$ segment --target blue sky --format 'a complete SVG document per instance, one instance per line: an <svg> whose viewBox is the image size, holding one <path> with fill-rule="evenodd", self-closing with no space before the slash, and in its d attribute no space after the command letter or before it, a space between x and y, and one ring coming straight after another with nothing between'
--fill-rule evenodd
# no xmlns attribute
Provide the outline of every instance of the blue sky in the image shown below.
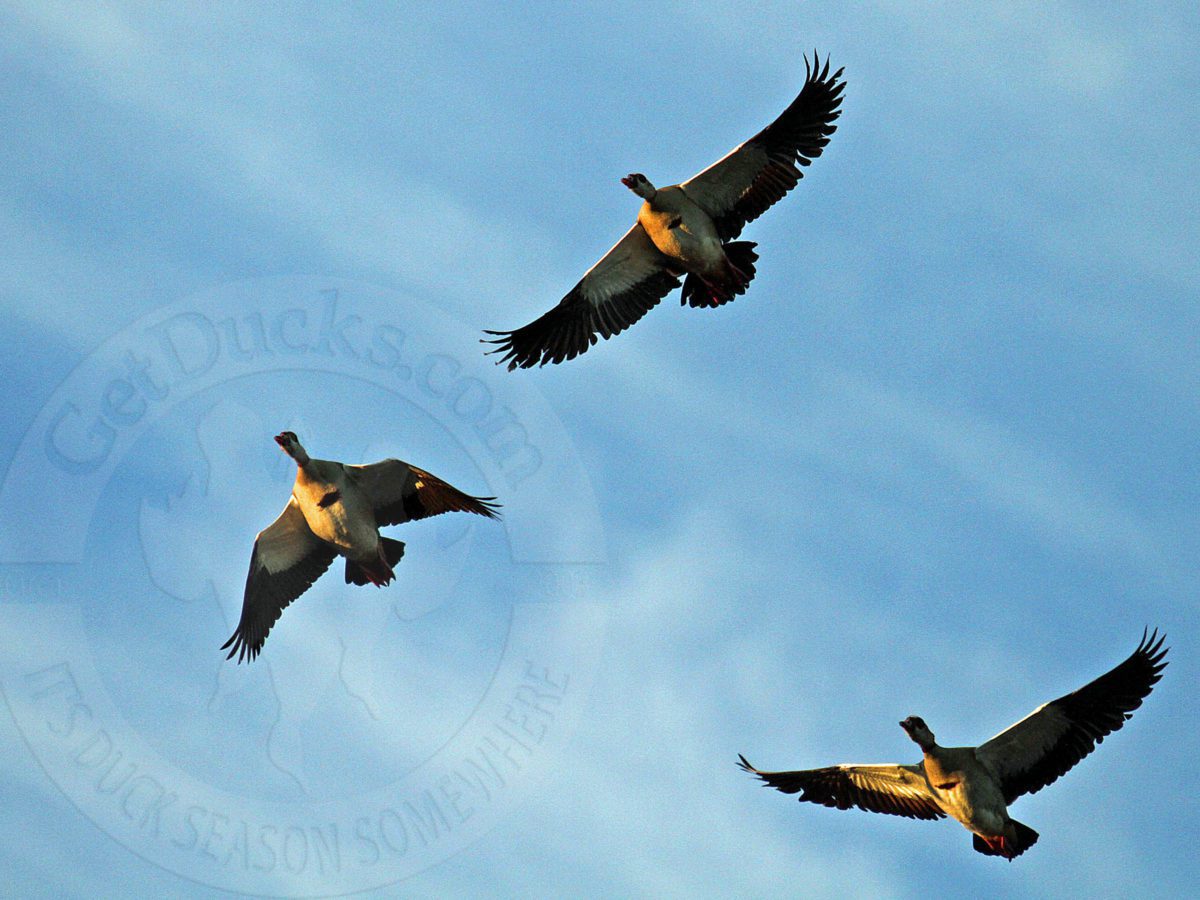
<svg viewBox="0 0 1200 900"><path fill-rule="evenodd" d="M1154 3L1137 12L1101 4L762 4L446 5L433 12L383 6L13 5L0 12L0 224L6 411L0 424L0 588L7 714L0 716L0 857L12 892L24 896L397 894L409 896L1178 896L1195 883L1196 710L1200 392L1195 9ZM508 374L481 356L479 330L518 327L549 308L628 227L638 203L618 182L629 171L666 184L690 176L766 124L796 94L813 46L847 71L840 129L794 193L745 231L762 254L750 293L717 311L682 309L671 296L628 332L566 365ZM1043 838L1013 865L974 853L961 827L799 805L735 769L738 752L765 769L916 760L897 720L921 714L945 744L974 744L1124 659L1148 624L1168 631L1173 663L1142 710L1065 779L1012 809ZM293 428L314 455L357 462L395 455L505 504L504 525L447 518L390 530L409 550L386 592L346 588L336 568L286 612L252 667L223 662L254 535L283 507L290 475L270 435Z"/></svg>

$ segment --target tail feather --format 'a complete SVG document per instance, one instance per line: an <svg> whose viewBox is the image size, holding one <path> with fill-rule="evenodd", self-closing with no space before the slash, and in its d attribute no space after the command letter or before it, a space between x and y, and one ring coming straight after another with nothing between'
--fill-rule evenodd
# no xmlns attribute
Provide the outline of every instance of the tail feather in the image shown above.
<svg viewBox="0 0 1200 900"><path fill-rule="evenodd" d="M404 555L405 543L381 536L380 540L381 556L365 561L355 561L347 558L345 566L345 580L347 584L363 585L372 584L383 586L391 582L394 578L393 566L397 564Z"/></svg>
<svg viewBox="0 0 1200 900"><path fill-rule="evenodd" d="M725 254L731 266L728 279L722 283L709 282L695 273L690 273L686 276L681 293L681 304L699 308L713 308L721 305L744 293L756 273L755 263L758 258L755 242L735 241L724 245Z"/></svg>
<svg viewBox="0 0 1200 900"><path fill-rule="evenodd" d="M1006 858L1010 861L1019 856L1035 844L1040 836L1038 832L1026 825L1015 820L1011 820L1015 833L1015 840L1011 841L1001 838L995 838L990 842L977 834L973 834L973 849L982 854L992 856L1000 856Z"/></svg>
<svg viewBox="0 0 1200 900"><path fill-rule="evenodd" d="M397 564L403 556L405 551L405 546L404 542L385 537L381 537L381 541L386 559L389 565L393 566Z"/></svg>
<svg viewBox="0 0 1200 900"><path fill-rule="evenodd" d="M362 586L371 583L371 580L362 566L349 558L345 559L345 583Z"/></svg>
<svg viewBox="0 0 1200 900"><path fill-rule="evenodd" d="M977 834L972 834L973 849L984 855L993 856L998 856L1002 855L998 847L994 847Z"/></svg>
<svg viewBox="0 0 1200 900"><path fill-rule="evenodd" d="M1034 845L1038 840L1040 836L1038 832L1023 823L1013 820L1012 824L1014 825L1017 835L1017 849L1012 858L1019 855Z"/></svg>

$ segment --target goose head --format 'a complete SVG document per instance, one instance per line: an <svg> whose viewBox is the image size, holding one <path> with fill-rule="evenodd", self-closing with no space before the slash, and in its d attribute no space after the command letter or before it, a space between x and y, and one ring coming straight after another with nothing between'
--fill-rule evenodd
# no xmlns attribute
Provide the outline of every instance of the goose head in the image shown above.
<svg viewBox="0 0 1200 900"><path fill-rule="evenodd" d="M650 200L657 193L656 189L643 174L637 173L633 173L621 179L622 184L639 196L646 200Z"/></svg>
<svg viewBox="0 0 1200 900"><path fill-rule="evenodd" d="M936 745L935 737L922 718L915 716L910 716L903 720L899 724L913 741L921 748L923 752L927 752Z"/></svg>
<svg viewBox="0 0 1200 900"><path fill-rule="evenodd" d="M307 464L310 458L300 443L295 433L289 431L285 431L275 436L274 440L299 466L303 466Z"/></svg>

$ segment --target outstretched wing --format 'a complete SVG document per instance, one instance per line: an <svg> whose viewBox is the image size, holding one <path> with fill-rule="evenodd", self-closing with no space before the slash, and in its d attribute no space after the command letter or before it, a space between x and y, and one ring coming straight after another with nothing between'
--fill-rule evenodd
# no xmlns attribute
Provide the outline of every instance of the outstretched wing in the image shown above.
<svg viewBox="0 0 1200 900"><path fill-rule="evenodd" d="M1157 630L1147 637L1145 633L1137 649L1127 660L1082 688L1046 704L977 748L976 756L996 774L1008 804L1022 795L1035 792L1052 783L1090 753L1106 736L1122 727L1160 679L1167 650L1161 647L1166 636L1158 637Z"/></svg>
<svg viewBox="0 0 1200 900"><path fill-rule="evenodd" d="M757 776L766 784L788 794L801 794L797 799L839 809L859 808L868 811L921 819L939 819L945 816L927 789L923 774L918 766L886 765L842 765L809 770L778 772L757 771L744 757L739 756L741 768Z"/></svg>
<svg viewBox="0 0 1200 900"><path fill-rule="evenodd" d="M497 337L482 342L497 345L489 354L502 353L498 363L507 362L509 370L573 359L597 342L597 335L606 339L630 327L679 284L675 265L656 248L641 225L636 223L583 277L575 287L551 310L527 325L510 332L484 331Z"/></svg>
<svg viewBox="0 0 1200 900"><path fill-rule="evenodd" d="M271 628L289 604L308 589L319 576L325 572L337 554L333 547L316 537L309 528L293 497L275 522L257 535L247 578L240 620L236 630L221 649L230 648L227 659L237 655L239 664L244 659L252 660L258 655Z"/></svg>
<svg viewBox="0 0 1200 900"><path fill-rule="evenodd" d="M499 518L499 506L494 497L477 497L466 494L442 480L421 469L396 459L387 459L373 464L361 466L343 466L346 472L371 499L378 527L401 523L453 511L469 512L495 519Z"/></svg>
<svg viewBox="0 0 1200 900"><path fill-rule="evenodd" d="M759 216L788 193L804 175L798 167L808 166L822 151L837 128L833 123L839 116L845 82L841 80L842 68L830 76L828 57L823 67L815 52L811 70L805 57L807 79L799 95L777 119L752 138L682 185L689 197L711 215L722 241L737 239L746 224Z"/></svg>

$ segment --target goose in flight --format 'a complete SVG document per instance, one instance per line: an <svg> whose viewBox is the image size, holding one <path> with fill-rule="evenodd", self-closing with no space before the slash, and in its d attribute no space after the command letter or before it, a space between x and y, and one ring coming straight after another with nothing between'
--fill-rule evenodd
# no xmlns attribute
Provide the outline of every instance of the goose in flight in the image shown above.
<svg viewBox="0 0 1200 900"><path fill-rule="evenodd" d="M470 496L423 470L394 458L363 466L310 458L293 432L284 431L274 439L298 466L290 500L276 520L256 536L245 589L241 618L236 630L221 649L230 648L227 658L254 659L260 651L269 632L285 608L308 589L339 555L345 558L345 583L382 587L394 579L393 568L403 556L405 543L379 535L379 528L452 511L469 512L498 519L496 498Z"/></svg>
<svg viewBox="0 0 1200 900"><path fill-rule="evenodd" d="M717 307L744 293L755 273L756 243L736 240L744 228L794 188L802 176L801 168L820 155L835 130L845 84L841 69L830 76L828 57L823 67L815 53L811 69L805 57L807 77L801 92L775 121L713 165L679 185L657 188L642 174L631 174L620 180L644 201L634 225L553 309L527 325L510 332L486 331L501 360L511 370L575 358L597 342L597 335L606 339L628 328L680 284L678 277L685 274L681 302L696 307Z"/></svg>
<svg viewBox="0 0 1200 900"><path fill-rule="evenodd" d="M1007 806L1024 794L1034 793L1058 779L1092 751L1109 734L1121 728L1160 679L1167 651L1156 631L1143 639L1131 657L1084 687L1048 703L978 747L941 747L922 718L911 716L898 723L923 752L922 762L912 765L845 765L789 772L761 772L739 755L740 766L780 792L801 794L798 799L840 809L852 808L920 819L955 818L973 833L973 846L979 853L1014 859L1039 840L1037 831L1009 817Z"/></svg>

